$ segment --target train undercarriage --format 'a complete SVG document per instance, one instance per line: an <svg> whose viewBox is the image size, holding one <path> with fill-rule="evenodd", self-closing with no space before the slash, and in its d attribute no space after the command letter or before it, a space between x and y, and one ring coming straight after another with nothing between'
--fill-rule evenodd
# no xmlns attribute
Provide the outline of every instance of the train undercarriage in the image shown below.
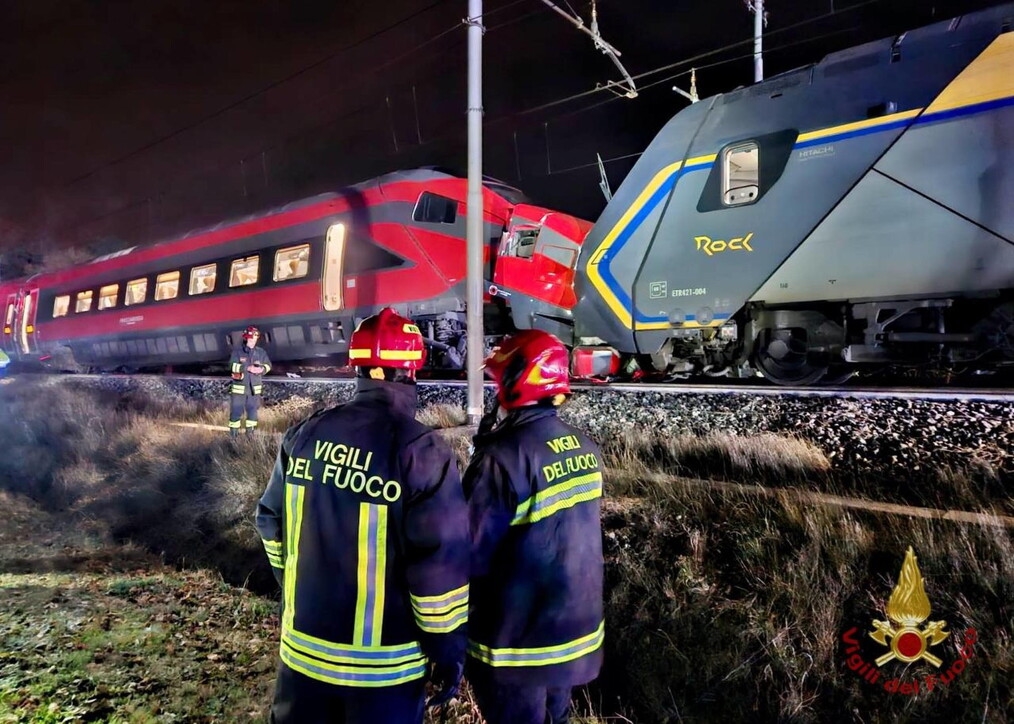
<svg viewBox="0 0 1014 724"><path fill-rule="evenodd" d="M905 368L945 374L986 373L1014 364L1014 299L996 296L979 298L957 297L853 302L804 307L769 308L763 305L750 305L723 327L677 331L655 354L637 356L632 365L642 373L660 374L669 379L703 376L751 377L759 375L780 385L838 384L856 374L892 368Z"/></svg>

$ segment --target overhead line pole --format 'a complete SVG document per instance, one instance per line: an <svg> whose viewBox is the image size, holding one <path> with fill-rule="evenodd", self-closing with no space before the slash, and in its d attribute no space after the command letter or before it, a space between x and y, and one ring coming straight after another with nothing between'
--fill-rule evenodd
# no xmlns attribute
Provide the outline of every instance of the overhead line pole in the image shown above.
<svg viewBox="0 0 1014 724"><path fill-rule="evenodd" d="M469 425L478 425L484 410L482 364L484 355L483 302L483 246L482 140L482 37L484 30L482 24L483 0L469 0L468 29L468 102L467 106L468 154L466 241L467 264L466 269L466 315L467 416Z"/></svg>
<svg viewBox="0 0 1014 724"><path fill-rule="evenodd" d="M754 14L754 81L758 82L762 81L764 76L763 67L763 57L762 53L763 49L764 7L764 0L752 0L748 7L752 7Z"/></svg>

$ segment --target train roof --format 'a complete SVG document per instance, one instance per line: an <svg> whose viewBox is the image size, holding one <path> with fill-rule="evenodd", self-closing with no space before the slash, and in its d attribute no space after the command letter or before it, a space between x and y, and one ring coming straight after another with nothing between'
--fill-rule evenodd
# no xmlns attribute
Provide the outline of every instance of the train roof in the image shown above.
<svg viewBox="0 0 1014 724"><path fill-rule="evenodd" d="M246 215L231 218L209 226L193 229L181 234L151 242L128 247L117 251L95 257L87 262L57 270L41 272L24 281L45 281L50 284L68 281L86 270L103 271L108 262L169 247L187 240L216 234L232 227L255 222L284 214L290 214L320 206L334 200L361 193L371 189L378 189L383 195L385 186L400 182L422 182L455 179L453 175L438 170L422 168L396 171L332 191L326 192Z"/></svg>
<svg viewBox="0 0 1014 724"><path fill-rule="evenodd" d="M891 54L896 49L903 52L906 45L955 32L974 34L994 35L1009 31L1014 24L1014 2L1007 2L988 8L953 17L906 31L896 36L882 38L827 54L820 61L788 70L749 86L741 86L729 92L718 94L720 104L727 105L744 98L776 92L781 89L805 82L808 76L815 78L832 76L891 61Z"/></svg>

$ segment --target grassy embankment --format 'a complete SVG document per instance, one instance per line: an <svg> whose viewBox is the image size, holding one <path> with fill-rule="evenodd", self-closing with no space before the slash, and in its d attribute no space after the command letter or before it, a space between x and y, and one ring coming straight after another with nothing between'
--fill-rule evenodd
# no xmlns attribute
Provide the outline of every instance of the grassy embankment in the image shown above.
<svg viewBox="0 0 1014 724"><path fill-rule="evenodd" d="M833 467L825 452L795 437L717 435L704 438L605 440L609 466L604 522L607 568L607 669L599 684L581 696L606 721L1004 721L1012 708L1014 583L1013 530L998 520L969 524L844 506L832 497L800 501L792 488L843 496L873 492ZM291 400L263 411L265 435L233 444L219 431L172 426L171 421L225 425L225 407L79 390L66 380L0 385L0 505L6 513L0 521L0 721L261 721L270 698L277 636L277 600L250 516L275 454L278 432L314 408L309 400ZM865 683L845 666L840 634L855 625L862 636L882 614L908 545L916 550L935 618L947 619L952 636L933 650L952 660L965 628L975 627L980 641L965 671L948 686L913 696L894 695ZM1005 459L992 466L941 471L924 504L988 512L1008 503L995 495L1010 479ZM908 669L894 663L884 667L884 677L922 678L932 668L919 662ZM470 724L479 721L467 695L446 721ZM458 422L455 410L425 410L427 421L444 426ZM709 485L707 477L747 484L743 487Z"/></svg>

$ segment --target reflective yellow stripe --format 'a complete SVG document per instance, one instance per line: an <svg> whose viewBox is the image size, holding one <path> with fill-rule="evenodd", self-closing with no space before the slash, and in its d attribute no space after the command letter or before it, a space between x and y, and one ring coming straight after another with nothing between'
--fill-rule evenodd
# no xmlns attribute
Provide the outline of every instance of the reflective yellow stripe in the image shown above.
<svg viewBox="0 0 1014 724"><path fill-rule="evenodd" d="M572 661L594 652L600 648L604 640L604 622L601 622L595 632L563 644L544 647L522 648L493 648L473 641L469 641L468 652L472 657L492 666L500 667L544 666Z"/></svg>
<svg viewBox="0 0 1014 724"><path fill-rule="evenodd" d="M387 532L388 514L387 507L360 502L357 575L357 597L353 639L355 645L379 645L381 640L385 597Z"/></svg>
<svg viewBox="0 0 1014 724"><path fill-rule="evenodd" d="M410 598L414 609L428 614L444 612L468 600L469 583L446 593L428 596L417 596L410 594Z"/></svg>
<svg viewBox="0 0 1014 724"><path fill-rule="evenodd" d="M370 543L369 528L369 513L370 503L360 503L358 540L357 545L357 597L353 639L354 645L364 645L367 604L370 583L369 574L369 558L368 551Z"/></svg>
<svg viewBox="0 0 1014 724"><path fill-rule="evenodd" d="M283 633L286 628L292 629L295 613L295 596L298 565L298 550L305 492L305 487L286 482L285 486L286 490L286 527L287 553L285 561L284 592L285 610L283 624Z"/></svg>
<svg viewBox="0 0 1014 724"><path fill-rule="evenodd" d="M372 616L372 638L369 643L379 646L382 639L382 635L386 588L386 562L388 511L387 506L371 506L376 510L377 524L375 544L374 548L376 557L374 568L373 590L374 596Z"/></svg>
<svg viewBox="0 0 1014 724"><path fill-rule="evenodd" d="M334 663L347 664L356 663L366 665L391 665L401 663L424 656L419 641L413 641L403 644L380 646L359 646L334 642L316 637L301 631L290 630L283 633L283 640L293 648L320 659Z"/></svg>
<svg viewBox="0 0 1014 724"><path fill-rule="evenodd" d="M232 385L231 390L232 394L245 394L245 387L242 383L238 385Z"/></svg>
<svg viewBox="0 0 1014 724"><path fill-rule="evenodd" d="M411 351L391 350L380 350L378 356L380 360L399 361L410 361L422 359L422 350ZM374 356L372 350L368 349L358 348L349 350L349 359L362 359Z"/></svg>
<svg viewBox="0 0 1014 724"><path fill-rule="evenodd" d="M421 630L432 633L446 633L454 630L468 621L468 607L469 585L465 585L444 594L429 596L420 596L410 595L413 610L417 624Z"/></svg>
<svg viewBox="0 0 1014 724"><path fill-rule="evenodd" d="M546 489L520 503L511 525L531 524L549 517L555 513L581 503L600 498L602 493L602 476L600 471L570 478Z"/></svg>
<svg viewBox="0 0 1014 724"><path fill-rule="evenodd" d="M238 420L234 421L230 420L228 424L228 427L234 429L238 429L240 426L241 422Z"/></svg>
<svg viewBox="0 0 1014 724"><path fill-rule="evenodd" d="M261 539L270 564L273 568L284 568L283 550L281 542L264 539Z"/></svg>
<svg viewBox="0 0 1014 724"><path fill-rule="evenodd" d="M288 666L294 670L324 683L367 688L392 686L421 678L427 674L427 661L424 657L408 663L392 666L377 666L363 667L338 665L307 656L289 647L284 642L280 648L280 658Z"/></svg>

